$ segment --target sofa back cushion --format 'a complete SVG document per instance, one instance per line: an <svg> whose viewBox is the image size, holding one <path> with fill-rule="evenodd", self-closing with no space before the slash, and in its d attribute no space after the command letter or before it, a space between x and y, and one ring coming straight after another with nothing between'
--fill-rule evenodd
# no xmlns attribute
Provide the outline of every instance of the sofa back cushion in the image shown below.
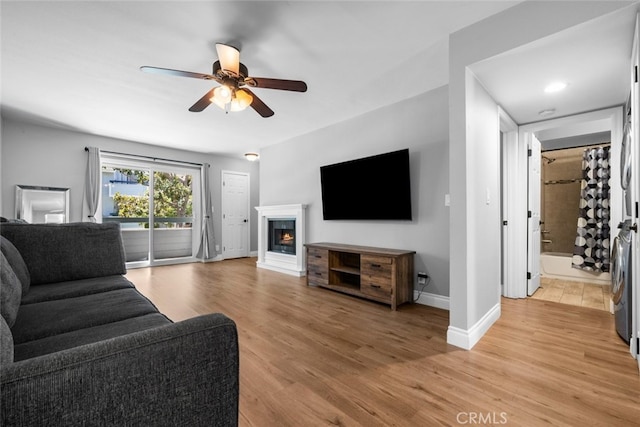
<svg viewBox="0 0 640 427"><path fill-rule="evenodd" d="M121 274L126 274L124 247L122 243L119 224L115 223L98 224L94 223L44 224L25 224L3 223L0 233L13 243L22 256L29 271L32 285L58 282Z"/></svg>
<svg viewBox="0 0 640 427"><path fill-rule="evenodd" d="M22 285L22 296L26 295L29 290L30 284L31 283L30 274L24 260L19 252L11 242L3 236L0 236L0 248L19 280Z"/></svg>
<svg viewBox="0 0 640 427"><path fill-rule="evenodd" d="M1 281L0 288L0 313L10 327L14 325L20 305L22 293L22 286L19 280L2 252L0 252L0 277Z"/></svg>

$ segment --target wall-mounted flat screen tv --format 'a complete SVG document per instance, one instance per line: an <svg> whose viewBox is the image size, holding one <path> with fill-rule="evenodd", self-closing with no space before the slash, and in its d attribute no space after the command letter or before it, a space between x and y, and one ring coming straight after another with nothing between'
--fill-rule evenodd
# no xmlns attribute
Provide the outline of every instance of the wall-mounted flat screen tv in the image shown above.
<svg viewBox="0 0 640 427"><path fill-rule="evenodd" d="M412 220L409 157L409 149L401 150L320 167L323 214L325 220Z"/></svg>

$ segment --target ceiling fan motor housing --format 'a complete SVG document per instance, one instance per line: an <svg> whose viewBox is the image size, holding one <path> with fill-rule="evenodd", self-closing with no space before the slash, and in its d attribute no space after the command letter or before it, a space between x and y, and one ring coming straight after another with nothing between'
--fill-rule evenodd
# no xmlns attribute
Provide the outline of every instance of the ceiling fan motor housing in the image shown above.
<svg viewBox="0 0 640 427"><path fill-rule="evenodd" d="M236 84L243 82L245 78L249 75L248 69L244 64L240 63L239 66L239 74L236 75L233 71L225 70L221 68L220 60L213 62L213 75L217 77L222 81L230 79L236 80Z"/></svg>

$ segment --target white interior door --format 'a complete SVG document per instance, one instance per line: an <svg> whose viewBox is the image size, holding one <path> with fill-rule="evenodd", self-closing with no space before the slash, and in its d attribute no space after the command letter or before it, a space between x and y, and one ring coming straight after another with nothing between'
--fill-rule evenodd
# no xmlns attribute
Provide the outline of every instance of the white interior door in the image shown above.
<svg viewBox="0 0 640 427"><path fill-rule="evenodd" d="M524 134L528 144L530 154L528 158L529 166L528 199L528 273L527 295L531 296L537 290L540 284L540 253L541 235L540 231L541 211L541 145L539 140L531 133L528 132Z"/></svg>
<svg viewBox="0 0 640 427"><path fill-rule="evenodd" d="M502 168L503 251L503 296L511 298L525 298L527 294L527 282L526 278L527 266L527 225L526 218L523 214L527 208L527 178L528 174L527 155L527 146L521 141L518 125L500 108L500 126L502 134L502 155L503 159Z"/></svg>
<svg viewBox="0 0 640 427"><path fill-rule="evenodd" d="M245 173L222 171L222 254L224 259L243 257L248 256L249 204L249 175Z"/></svg>

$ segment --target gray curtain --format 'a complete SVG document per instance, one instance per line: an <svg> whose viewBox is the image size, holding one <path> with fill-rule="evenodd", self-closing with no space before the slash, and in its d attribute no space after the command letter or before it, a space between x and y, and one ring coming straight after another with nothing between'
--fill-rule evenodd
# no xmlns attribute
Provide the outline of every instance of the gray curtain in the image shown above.
<svg viewBox="0 0 640 427"><path fill-rule="evenodd" d="M83 204L83 222L96 222L96 212L99 204L101 185L100 160L100 150L95 147L89 147L85 149L88 153L87 161L86 176Z"/></svg>
<svg viewBox="0 0 640 427"><path fill-rule="evenodd" d="M581 187L581 196L576 238L572 266L583 270L597 272L610 272L610 226L609 222L610 216L609 204L610 190L609 182L610 172L609 160L610 152L609 147L585 149L582 162L583 176Z"/></svg>
<svg viewBox="0 0 640 427"><path fill-rule="evenodd" d="M215 243L213 231L213 216L211 196L209 181L209 174L210 164L204 164L201 168L201 184L202 216L201 227L200 246L196 256L204 261L214 258L216 255L215 250Z"/></svg>

